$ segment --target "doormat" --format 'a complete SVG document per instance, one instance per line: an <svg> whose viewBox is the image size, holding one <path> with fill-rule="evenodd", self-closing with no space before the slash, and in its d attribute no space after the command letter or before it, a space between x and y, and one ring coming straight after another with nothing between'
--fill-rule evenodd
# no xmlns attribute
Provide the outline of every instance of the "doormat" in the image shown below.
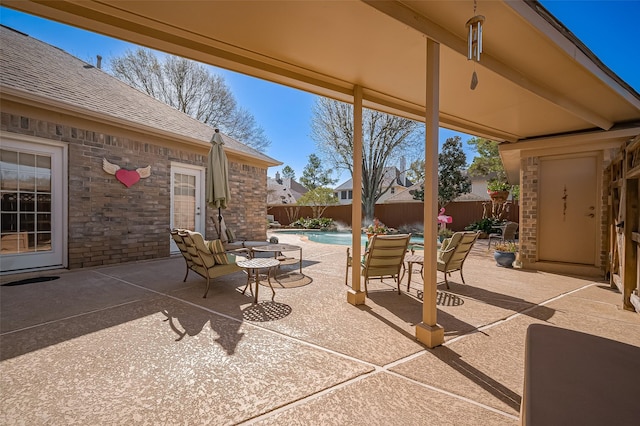
<svg viewBox="0 0 640 426"><path fill-rule="evenodd" d="M0 285L4 286L16 286L29 284L38 283L56 280L60 278L59 276L44 276L40 277L37 277L25 279L20 280L6 283Z"/></svg>

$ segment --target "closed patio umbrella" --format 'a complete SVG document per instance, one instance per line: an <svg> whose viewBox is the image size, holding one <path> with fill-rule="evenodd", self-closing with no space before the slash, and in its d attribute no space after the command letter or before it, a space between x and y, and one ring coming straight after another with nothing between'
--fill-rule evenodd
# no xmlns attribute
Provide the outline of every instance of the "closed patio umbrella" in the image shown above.
<svg viewBox="0 0 640 426"><path fill-rule="evenodd" d="M221 208L226 208L230 199L230 194L228 176L228 161L223 148L224 143L221 135L216 128L211 141L211 147L208 156L206 187L206 201L211 207L218 208L218 233L220 234L221 229L219 229L222 218L221 213Z"/></svg>

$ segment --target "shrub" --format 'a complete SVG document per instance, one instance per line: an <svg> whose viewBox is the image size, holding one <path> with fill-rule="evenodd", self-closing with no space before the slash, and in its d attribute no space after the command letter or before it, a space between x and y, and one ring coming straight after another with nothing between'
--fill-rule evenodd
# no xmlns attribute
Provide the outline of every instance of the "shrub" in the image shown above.
<svg viewBox="0 0 640 426"><path fill-rule="evenodd" d="M489 234L498 226L503 222L500 219L484 218L480 220L472 223L465 228L465 230L470 231L480 231Z"/></svg>
<svg viewBox="0 0 640 426"><path fill-rule="evenodd" d="M332 228L333 224L333 219L329 218L301 218L291 224L291 226L295 228L312 229L328 230Z"/></svg>
<svg viewBox="0 0 640 426"><path fill-rule="evenodd" d="M448 228L439 228L438 231L438 236L442 238L443 239L452 237L454 233L454 231Z"/></svg>

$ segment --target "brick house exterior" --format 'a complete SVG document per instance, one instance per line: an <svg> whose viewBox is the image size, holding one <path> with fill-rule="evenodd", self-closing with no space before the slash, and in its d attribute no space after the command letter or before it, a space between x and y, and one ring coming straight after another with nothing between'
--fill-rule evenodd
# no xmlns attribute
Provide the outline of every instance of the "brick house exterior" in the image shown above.
<svg viewBox="0 0 640 426"><path fill-rule="evenodd" d="M170 255L170 240L168 230L172 222L172 168L176 166L192 167L204 174L213 129L122 83L109 75L58 49L22 34L3 27L0 31L3 49L1 58L2 90L1 135L3 146L13 146L17 152L22 147L53 144L61 149L64 168L64 187L55 189L50 197L52 203L61 203L64 217L64 257L61 266L71 269L166 257ZM229 176L232 199L224 213L226 224L240 236L255 240L266 240L266 183L268 167L281 163L223 134L229 165ZM128 188L103 169L103 159L129 170L151 166L151 175ZM206 237L211 240L217 236L210 217L218 213L202 203L204 210L197 218ZM12 269L12 263L4 261L3 272ZM25 60L30 54L41 59L37 61ZM8 259L3 250L2 258ZM48 64L57 64L49 69Z"/></svg>

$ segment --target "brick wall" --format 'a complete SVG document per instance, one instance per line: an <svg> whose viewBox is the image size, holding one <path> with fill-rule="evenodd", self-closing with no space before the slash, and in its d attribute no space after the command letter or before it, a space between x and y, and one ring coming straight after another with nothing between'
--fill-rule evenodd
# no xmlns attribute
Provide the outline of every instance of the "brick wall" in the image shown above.
<svg viewBox="0 0 640 426"><path fill-rule="evenodd" d="M115 135L129 134L121 129L97 132L90 129L95 126L88 122L81 126L54 122L21 114L2 113L2 130L68 143L68 260L70 269L165 257L169 255L170 194L171 162L205 166L207 158L207 148L182 147L174 143L170 145L132 133L130 138ZM236 235L262 240L266 239L266 168L248 164L230 156L229 172L231 184L232 204L224 213L228 225L236 230ZM151 165L151 176L127 188L112 175L105 172L102 165L103 158L125 169L135 169ZM216 235L211 221L207 220L207 237L213 239ZM207 207L207 218L218 212Z"/></svg>
<svg viewBox="0 0 640 426"><path fill-rule="evenodd" d="M266 219L267 211L266 205L267 169L253 165L236 161L229 157L229 178L231 198L228 208L221 211L227 227L233 230L238 238L257 241L266 241L267 223ZM217 209L207 208L207 229L206 238L211 239L218 238L211 217L218 214Z"/></svg>
<svg viewBox="0 0 640 426"><path fill-rule="evenodd" d="M520 254L520 260L524 265L536 263L537 257L537 219L539 162L537 157L529 157L521 160L520 179L521 184L520 197L520 222L519 232Z"/></svg>

